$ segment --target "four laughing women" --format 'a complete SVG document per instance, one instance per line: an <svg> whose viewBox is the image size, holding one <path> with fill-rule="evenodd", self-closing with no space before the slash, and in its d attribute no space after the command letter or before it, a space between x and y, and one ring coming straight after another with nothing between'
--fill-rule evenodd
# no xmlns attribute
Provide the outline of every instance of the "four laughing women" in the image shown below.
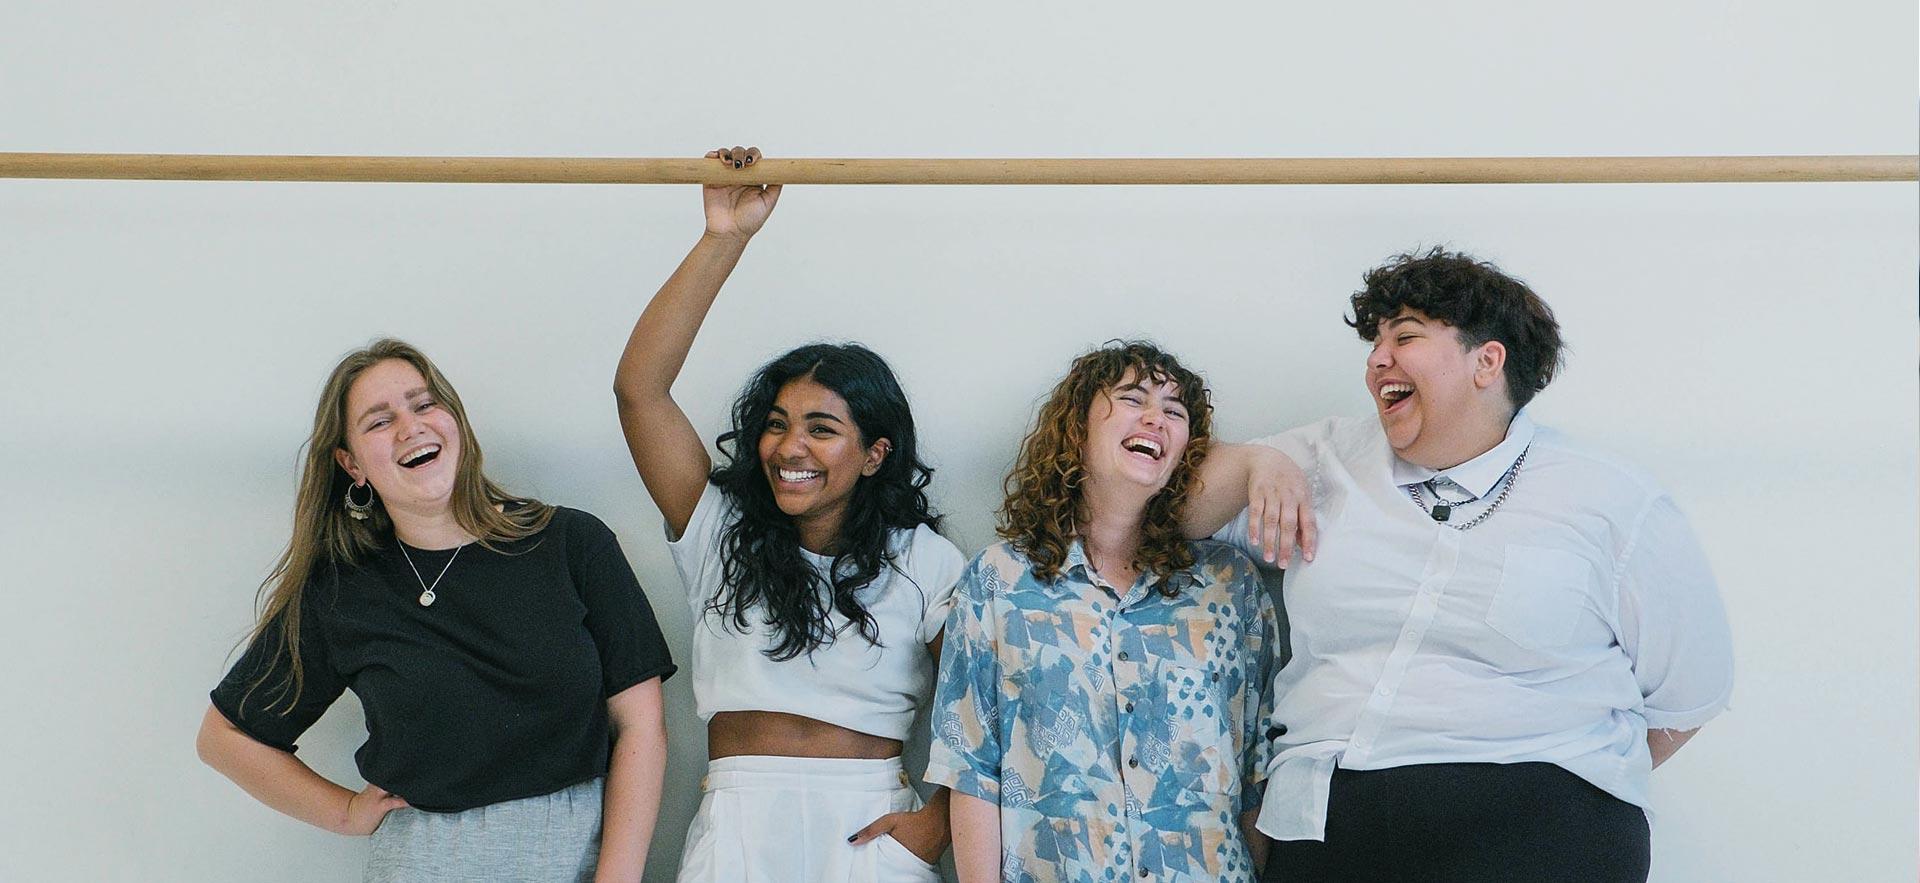
<svg viewBox="0 0 1920 883"><path fill-rule="evenodd" d="M969 561L939 533L907 398L885 361L860 345L802 345L760 368L735 402L717 465L669 391L722 284L776 204L779 187L705 187L706 232L638 320L615 378L621 421L635 465L661 515L694 618L692 682L709 743L709 769L678 873L682 881L927 881L950 843L963 882L1646 880L1648 773L1724 707L1732 685L1731 640L1706 559L1674 503L1642 474L1534 423L1524 409L1559 365L1559 325L1532 290L1481 261L1443 252L1404 256L1369 274L1347 320L1372 347L1364 373L1377 415L1325 421L1245 445L1216 445L1205 381L1148 342L1115 342L1079 357L1043 404L1006 483L997 542ZM215 690L200 733L200 755L266 805L334 832L374 836L366 880L639 880L657 813L666 747L659 686L676 668L614 535L591 515L507 494L482 474L478 444L452 385L414 348L383 340L337 365L315 416L289 542L245 653ZM367 709L359 793L322 779L294 755L295 739L349 688ZM928 801L911 787L900 757L915 715L932 698ZM1288 630L1246 552L1285 568ZM737 147L708 157L744 169L761 154Z"/></svg>

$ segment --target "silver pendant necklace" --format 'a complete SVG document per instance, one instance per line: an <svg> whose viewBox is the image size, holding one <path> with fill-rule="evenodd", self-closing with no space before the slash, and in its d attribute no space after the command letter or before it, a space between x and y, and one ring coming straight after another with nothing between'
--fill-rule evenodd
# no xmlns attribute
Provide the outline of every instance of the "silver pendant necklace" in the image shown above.
<svg viewBox="0 0 1920 883"><path fill-rule="evenodd" d="M1509 495L1530 449L1530 443L1501 478L1504 485L1496 498L1480 515L1463 524L1455 524L1448 521L1452 507L1435 493L1437 504L1430 508L1422 496L1419 484L1407 486L1407 492L1414 502L1436 522L1463 532L1472 528L1484 521L1496 511Z"/></svg>
<svg viewBox="0 0 1920 883"><path fill-rule="evenodd" d="M407 551L405 543L396 540L406 560L423 590L417 600L422 607L429 607L438 599L435 590L440 581L445 577L453 562L464 548L464 544L456 548L453 554L430 586L422 577Z"/></svg>

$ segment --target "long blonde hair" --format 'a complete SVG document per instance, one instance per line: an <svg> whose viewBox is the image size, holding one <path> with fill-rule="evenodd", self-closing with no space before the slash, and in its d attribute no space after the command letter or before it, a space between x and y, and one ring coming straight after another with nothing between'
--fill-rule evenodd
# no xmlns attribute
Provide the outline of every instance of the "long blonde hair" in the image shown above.
<svg viewBox="0 0 1920 883"><path fill-rule="evenodd" d="M431 361L414 346L386 337L344 356L329 376L316 409L312 432L303 448L303 462L295 501L292 537L257 594L258 619L245 640L249 644L278 629L274 660L250 686L242 702L287 664L269 709L285 704L281 714L291 710L303 687L305 674L299 652L304 594L320 567L354 566L392 541L393 525L383 506L376 502L365 520L350 518L342 502L353 480L337 463L334 451L346 448L348 391L363 371L383 361L397 359L412 365L425 380L430 397L452 415L459 429L460 445L450 506L456 522L486 548L532 536L547 527L554 509L536 500L512 496L484 476L481 451L456 391Z"/></svg>
<svg viewBox="0 0 1920 883"><path fill-rule="evenodd" d="M1212 408L1205 380L1148 341L1116 341L1077 358L1042 406L1004 483L1005 499L999 512L998 533L1026 555L1038 578L1050 582L1058 578L1082 515L1082 485L1085 479L1084 450L1091 406L1132 371L1135 377L1155 384L1170 381L1179 385L1179 399L1188 410L1190 441L1165 486L1149 500L1143 515L1143 538L1132 564L1159 578L1155 588L1168 596L1178 593L1167 577L1194 564L1194 556L1180 532L1178 517L1190 493L1198 489L1198 469L1211 446Z"/></svg>

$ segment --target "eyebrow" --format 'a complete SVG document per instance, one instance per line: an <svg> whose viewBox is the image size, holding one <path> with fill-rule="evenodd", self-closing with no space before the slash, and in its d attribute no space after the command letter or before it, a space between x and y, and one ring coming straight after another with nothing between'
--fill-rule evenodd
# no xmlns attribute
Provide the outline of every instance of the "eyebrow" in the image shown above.
<svg viewBox="0 0 1920 883"><path fill-rule="evenodd" d="M1412 323L1423 326L1425 323L1417 317L1404 315L1393 319L1387 320L1384 325L1384 330L1391 330L1403 323Z"/></svg>
<svg viewBox="0 0 1920 883"><path fill-rule="evenodd" d="M369 407L356 418L356 423L364 421L370 416L382 412L390 413L393 409L387 402L381 402ZM404 396L408 400L412 400L427 394L428 390L424 387L419 387L407 391Z"/></svg>
<svg viewBox="0 0 1920 883"><path fill-rule="evenodd" d="M1136 380L1133 384L1116 385L1111 392L1116 393L1128 391L1137 391L1143 394L1152 396L1151 390L1140 381ZM1186 407L1185 402L1180 398L1179 387L1177 383L1171 385L1172 391L1161 395L1160 400L1179 404L1182 408Z"/></svg>
<svg viewBox="0 0 1920 883"><path fill-rule="evenodd" d="M826 412L813 411L805 414L803 419L822 419L827 420L844 425L845 421L836 415ZM783 417L789 417L785 409L777 405L772 405L771 410Z"/></svg>

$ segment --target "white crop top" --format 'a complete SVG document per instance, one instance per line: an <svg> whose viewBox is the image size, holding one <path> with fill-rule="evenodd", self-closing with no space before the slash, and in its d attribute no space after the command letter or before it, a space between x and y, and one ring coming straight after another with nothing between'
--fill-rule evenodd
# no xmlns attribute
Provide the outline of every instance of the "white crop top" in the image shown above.
<svg viewBox="0 0 1920 883"><path fill-rule="evenodd" d="M875 622L881 647L871 644L830 604L828 626L840 628L835 642L785 662L772 660L763 652L774 644L775 629L763 623L743 634L729 617L709 611L708 604L722 589L721 535L738 513L718 487L708 483L681 538L667 543L695 615L691 671L697 712L703 722L723 711L771 711L795 714L889 739L906 740L919 705L932 692L933 658L927 645L943 630L965 559L953 544L925 525L892 533L893 566L884 569L859 595ZM832 559L801 550L803 555L824 575Z"/></svg>

